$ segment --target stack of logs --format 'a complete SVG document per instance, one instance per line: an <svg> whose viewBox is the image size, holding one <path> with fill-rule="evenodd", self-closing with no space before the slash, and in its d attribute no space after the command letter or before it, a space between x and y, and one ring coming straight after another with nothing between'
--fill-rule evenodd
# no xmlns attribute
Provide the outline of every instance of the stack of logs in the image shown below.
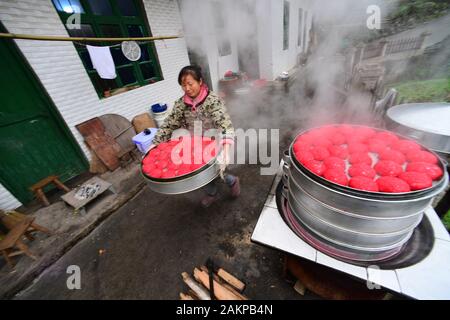
<svg viewBox="0 0 450 320"><path fill-rule="evenodd" d="M245 287L245 284L234 276L220 267L213 275L213 287L214 297L211 297L212 295L210 291L210 277L208 269L204 265L198 268L194 268L193 279L188 273L184 272L181 275L184 281L189 288L188 293L180 293L180 300L210 300L214 299L221 300L248 300L248 298L241 294Z"/></svg>

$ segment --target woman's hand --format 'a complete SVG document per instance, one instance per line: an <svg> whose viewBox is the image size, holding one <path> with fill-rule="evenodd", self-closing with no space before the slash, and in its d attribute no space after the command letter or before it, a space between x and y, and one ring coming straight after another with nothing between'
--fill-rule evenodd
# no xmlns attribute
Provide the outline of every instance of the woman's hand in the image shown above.
<svg viewBox="0 0 450 320"><path fill-rule="evenodd" d="M230 162L230 145L228 144L224 144L223 147L222 151L219 156L217 160L220 166L220 170L219 172L220 176L224 181L224 173L226 169L226 168Z"/></svg>

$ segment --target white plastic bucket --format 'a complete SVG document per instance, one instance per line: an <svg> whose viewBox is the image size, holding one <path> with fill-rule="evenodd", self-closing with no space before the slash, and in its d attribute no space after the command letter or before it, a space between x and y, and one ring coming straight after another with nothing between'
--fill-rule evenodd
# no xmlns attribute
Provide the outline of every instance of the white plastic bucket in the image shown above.
<svg viewBox="0 0 450 320"><path fill-rule="evenodd" d="M155 121L158 127L161 127L164 121L167 116L168 110L165 110L165 111L154 113L156 112L152 112L153 118Z"/></svg>

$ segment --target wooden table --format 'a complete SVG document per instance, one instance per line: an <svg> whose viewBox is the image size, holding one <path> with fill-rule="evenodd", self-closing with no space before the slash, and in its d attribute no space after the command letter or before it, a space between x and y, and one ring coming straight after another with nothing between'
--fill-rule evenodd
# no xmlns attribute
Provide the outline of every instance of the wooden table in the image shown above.
<svg viewBox="0 0 450 320"><path fill-rule="evenodd" d="M108 189L115 193L112 184L97 177L93 177L87 181L77 188L66 194L60 198L76 210L81 210L84 215L85 211L85 206L96 198Z"/></svg>

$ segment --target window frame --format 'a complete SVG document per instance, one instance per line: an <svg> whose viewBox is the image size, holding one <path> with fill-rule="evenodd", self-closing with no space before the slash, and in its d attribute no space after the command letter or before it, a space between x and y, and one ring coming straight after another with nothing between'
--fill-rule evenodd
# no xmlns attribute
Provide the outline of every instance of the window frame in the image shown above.
<svg viewBox="0 0 450 320"><path fill-rule="evenodd" d="M290 40L289 42L290 30L290 2L286 0L284 0L283 3L283 51L288 50L289 48Z"/></svg>
<svg viewBox="0 0 450 320"><path fill-rule="evenodd" d="M308 45L307 38L308 20L308 10L305 10L304 13L304 20L303 37L303 52L306 52L307 46Z"/></svg>
<svg viewBox="0 0 450 320"><path fill-rule="evenodd" d="M145 13L145 9L141 0L128 0L134 4L137 16L125 16L121 14L116 0L107 0L111 7L112 11L112 16L94 14L88 0L78 0L83 7L84 13L80 13L80 23L88 25L91 27L94 37L110 37L103 32L102 26L107 25L112 25L117 26L121 35L116 37L131 37L127 27L131 25L140 27L144 37L149 37L152 33ZM164 80L156 49L154 43L140 44L141 50L145 49L149 60L143 61L128 61L125 64L115 65L117 77L109 81L114 81L115 86L109 90L138 86L140 87L160 81ZM102 81L95 69L89 67L82 55L87 53L86 47L73 43L74 46L93 85L100 99L105 97L103 85L98 82L98 80ZM119 73L120 70L132 67L133 72L136 82L125 84ZM54 2L51 0L67 31L70 35L71 30L67 28L66 23L68 19L73 13L68 13L63 11L59 11ZM140 67L145 64L152 64L154 77L145 79L144 74ZM101 46L109 46L121 43L102 42L89 43L87 44ZM115 49L111 48L111 52Z"/></svg>
<svg viewBox="0 0 450 320"><path fill-rule="evenodd" d="M303 10L304 12L303 8L299 8L298 11L298 32L297 45L298 47L302 47L303 41Z"/></svg>

